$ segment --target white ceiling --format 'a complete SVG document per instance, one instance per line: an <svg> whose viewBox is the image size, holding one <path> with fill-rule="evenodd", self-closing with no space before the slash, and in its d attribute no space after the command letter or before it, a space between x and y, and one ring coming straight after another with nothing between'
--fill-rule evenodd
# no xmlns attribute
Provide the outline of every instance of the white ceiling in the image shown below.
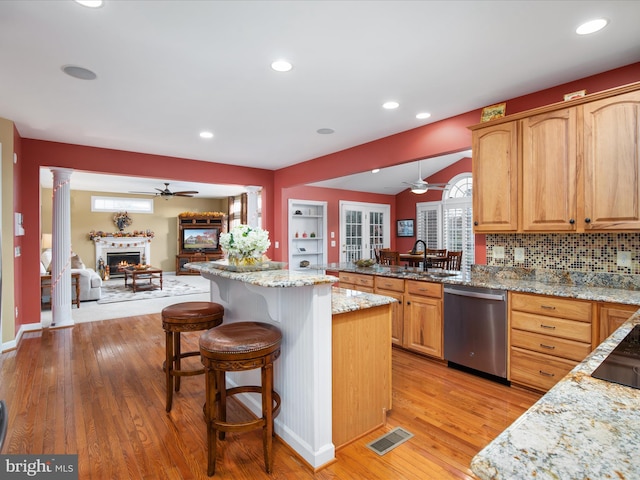
<svg viewBox="0 0 640 480"><path fill-rule="evenodd" d="M13 120L22 137L271 169L281 168L498 102L640 60L640 1L310 1L121 1L105 0L105 5L94 11L69 0L43 1L0 1L0 116ZM579 37L573 32L579 23L595 17L607 17L611 24L593 36ZM97 80L79 80L63 74L60 67L70 64L89 68L97 74ZM270 70L271 60L287 57L295 67L287 74ZM400 108L390 111L380 108L386 100L398 100ZM214 138L205 141L197 136L202 129L212 130ZM416 120L415 114L424 110L433 113L429 120ZM315 133L319 128L335 129L331 136Z"/></svg>

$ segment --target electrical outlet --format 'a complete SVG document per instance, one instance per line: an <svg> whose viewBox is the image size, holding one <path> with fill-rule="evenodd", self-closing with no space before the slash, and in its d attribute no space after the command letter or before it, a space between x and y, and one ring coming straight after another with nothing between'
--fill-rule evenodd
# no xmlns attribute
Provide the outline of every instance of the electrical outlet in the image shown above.
<svg viewBox="0 0 640 480"><path fill-rule="evenodd" d="M494 246L493 249L493 258L496 259L504 259L505 253L504 246Z"/></svg>
<svg viewBox="0 0 640 480"><path fill-rule="evenodd" d="M336 246L336 242L337 241L333 240L331 242L331 247L335 247Z"/></svg>
<svg viewBox="0 0 640 480"><path fill-rule="evenodd" d="M617 266L624 267L632 267L631 263L632 261L631 256L631 252L627 251L618 251L617 254Z"/></svg>
<svg viewBox="0 0 640 480"><path fill-rule="evenodd" d="M524 262L525 258L525 249L522 247L518 247L514 249L514 261L517 262Z"/></svg>
<svg viewBox="0 0 640 480"><path fill-rule="evenodd" d="M274 248L278 249L279 247L279 241L275 241L275 243Z"/></svg>

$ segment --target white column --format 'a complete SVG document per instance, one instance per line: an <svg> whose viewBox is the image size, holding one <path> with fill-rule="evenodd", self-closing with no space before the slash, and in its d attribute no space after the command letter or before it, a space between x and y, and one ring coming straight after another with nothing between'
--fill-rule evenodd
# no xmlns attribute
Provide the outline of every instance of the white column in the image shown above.
<svg viewBox="0 0 640 480"><path fill-rule="evenodd" d="M247 186L247 225L254 227L262 228L261 227L258 216L258 206L259 204L258 199L261 193L262 187L256 186Z"/></svg>
<svg viewBox="0 0 640 480"><path fill-rule="evenodd" d="M52 252L51 284L52 283L51 291L52 325L43 325L44 329L50 326L58 327L73 325L71 310L72 305L71 280L71 268L70 264L71 252L70 227L70 181L72 170L57 168L52 168L53 179Z"/></svg>

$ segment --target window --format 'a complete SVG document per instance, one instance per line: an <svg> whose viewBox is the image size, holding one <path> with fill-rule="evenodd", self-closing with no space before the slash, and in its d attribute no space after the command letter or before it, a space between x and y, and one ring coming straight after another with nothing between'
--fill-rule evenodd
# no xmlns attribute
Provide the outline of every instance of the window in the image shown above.
<svg viewBox="0 0 640 480"><path fill-rule="evenodd" d="M468 271L475 260L475 241L473 233L472 216L472 178L470 173L464 173L455 177L449 182L450 186L443 191L443 201L437 202L417 203L417 239L424 240L428 248L435 248L446 249L450 251L463 251L462 262L462 271Z"/></svg>
<svg viewBox="0 0 640 480"><path fill-rule="evenodd" d="M154 207L153 198L136 198L114 197L91 196L91 212L118 212L123 211L131 213L143 213L152 214L154 211Z"/></svg>

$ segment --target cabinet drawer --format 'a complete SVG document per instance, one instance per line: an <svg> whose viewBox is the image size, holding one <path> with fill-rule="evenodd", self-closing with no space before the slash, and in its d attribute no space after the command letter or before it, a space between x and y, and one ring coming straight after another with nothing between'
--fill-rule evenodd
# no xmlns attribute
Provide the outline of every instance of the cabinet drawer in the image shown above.
<svg viewBox="0 0 640 480"><path fill-rule="evenodd" d="M376 289L389 290L399 292L404 292L404 280L402 279L384 277L380 276L375 276L375 283Z"/></svg>
<svg viewBox="0 0 640 480"><path fill-rule="evenodd" d="M512 346L511 353L510 381L520 383L540 389L544 391L548 390L552 387L568 373L578 362L558 358L534 352L529 352Z"/></svg>
<svg viewBox="0 0 640 480"><path fill-rule="evenodd" d="M513 329L511 333L511 345L515 347L519 347L541 353L564 358L569 360L582 361L591 351L590 344L529 332Z"/></svg>
<svg viewBox="0 0 640 480"><path fill-rule="evenodd" d="M371 275L365 275L349 273L340 272L340 282L343 283L352 284L358 286L370 287L373 288L374 284L374 277Z"/></svg>
<svg viewBox="0 0 640 480"><path fill-rule="evenodd" d="M438 283L434 283L411 280L407 280L407 291L409 294L426 296L436 298L442 298L442 284Z"/></svg>
<svg viewBox="0 0 640 480"><path fill-rule="evenodd" d="M512 328L573 340L590 344L591 342L591 324L577 321L532 314L516 311L512 311L511 324Z"/></svg>
<svg viewBox="0 0 640 480"><path fill-rule="evenodd" d="M536 295L518 294L512 294L511 299L511 309L549 316L565 318L585 322L591 322L592 314L592 306L591 302Z"/></svg>

